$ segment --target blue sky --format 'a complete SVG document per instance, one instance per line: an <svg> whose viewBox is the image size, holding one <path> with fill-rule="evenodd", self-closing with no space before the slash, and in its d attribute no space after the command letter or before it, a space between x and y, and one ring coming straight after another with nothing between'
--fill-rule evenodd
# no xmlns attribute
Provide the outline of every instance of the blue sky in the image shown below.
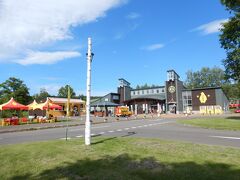
<svg viewBox="0 0 240 180"><path fill-rule="evenodd" d="M12 76L19 78L29 87L32 95L39 92L40 88L46 88L50 94L55 95L60 87L70 84L77 94L85 94L86 84L86 64L87 38L92 36L94 57L92 65L92 95L104 95L109 92L116 92L119 78L126 78L134 88L137 84L149 84L164 85L167 70L174 69L180 76L185 81L187 70L195 71L207 66L211 67L216 66L223 68L221 61L225 56L225 52L221 48L218 40L220 23L225 21L230 16L218 0L203 0L199 1L187 0L183 1L175 0L170 1L148 0L63 0L37 0L33 1L27 0L2 0L0 4L0 32L1 36L0 45L0 83Z"/></svg>

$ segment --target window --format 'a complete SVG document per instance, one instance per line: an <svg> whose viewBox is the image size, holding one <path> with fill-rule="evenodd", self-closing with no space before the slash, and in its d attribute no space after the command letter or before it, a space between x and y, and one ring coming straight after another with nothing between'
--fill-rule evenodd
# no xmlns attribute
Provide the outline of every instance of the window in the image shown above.
<svg viewBox="0 0 240 180"><path fill-rule="evenodd" d="M113 97L113 100L119 100L119 96L115 95L113 95L112 99Z"/></svg>
<svg viewBox="0 0 240 180"><path fill-rule="evenodd" d="M185 91L183 92L182 93L183 104L183 108L186 112L187 107L192 107L192 95L191 91Z"/></svg>
<svg viewBox="0 0 240 180"><path fill-rule="evenodd" d="M162 93L164 93L164 89L162 89Z"/></svg>
<svg viewBox="0 0 240 180"><path fill-rule="evenodd" d="M154 89L153 90L152 88L151 93L154 93Z"/></svg>
<svg viewBox="0 0 240 180"><path fill-rule="evenodd" d="M157 93L159 93L159 90L157 90Z"/></svg>
<svg viewBox="0 0 240 180"><path fill-rule="evenodd" d="M147 94L149 94L149 90L147 90Z"/></svg>
<svg viewBox="0 0 240 180"><path fill-rule="evenodd" d="M144 94L144 90L142 90L142 94Z"/></svg>

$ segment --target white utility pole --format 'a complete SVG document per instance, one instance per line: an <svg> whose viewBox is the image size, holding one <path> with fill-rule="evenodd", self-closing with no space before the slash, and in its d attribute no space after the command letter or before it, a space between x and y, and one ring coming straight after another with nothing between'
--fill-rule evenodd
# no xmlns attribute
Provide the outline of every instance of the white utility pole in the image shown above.
<svg viewBox="0 0 240 180"><path fill-rule="evenodd" d="M88 38L88 44L87 61L87 89L86 96L87 94L86 104L86 114L85 131L85 145L90 145L91 143L91 130L90 113L90 105L91 87L91 64L93 56L92 49L92 43L91 38Z"/></svg>

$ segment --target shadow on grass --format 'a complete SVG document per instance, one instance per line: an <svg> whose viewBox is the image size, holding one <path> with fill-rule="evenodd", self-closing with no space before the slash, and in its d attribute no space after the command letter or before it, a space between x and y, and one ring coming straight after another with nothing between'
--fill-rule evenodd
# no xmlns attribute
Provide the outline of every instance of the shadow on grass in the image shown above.
<svg viewBox="0 0 240 180"><path fill-rule="evenodd" d="M120 137L125 137L132 136L136 134L136 132L129 132L125 135L124 135Z"/></svg>
<svg viewBox="0 0 240 180"><path fill-rule="evenodd" d="M239 116L231 116L225 118L228 119L240 120L240 113Z"/></svg>
<svg viewBox="0 0 240 180"><path fill-rule="evenodd" d="M118 138L116 137L112 137L110 138L106 138L102 140L96 142L92 142L91 145L95 145L103 143L106 141L108 141ZM99 136L101 136L100 134Z"/></svg>
<svg viewBox="0 0 240 180"><path fill-rule="evenodd" d="M198 164L194 162L166 163L162 163L151 157L146 158L142 159L138 159L134 156L130 156L127 154L122 154L116 157L110 156L106 156L96 160L85 159L76 161L75 163L66 162L53 169L46 170L40 173L36 176L30 176L30 175L14 177L11 179L68 179L72 180L77 179L85 180L92 179L115 179L119 180L144 179L152 180L165 179L180 179L184 180L188 179L201 180L205 179L218 180L227 180L225 179L239 180L240 174L240 169L237 169L230 165L226 164L207 162L203 164Z"/></svg>

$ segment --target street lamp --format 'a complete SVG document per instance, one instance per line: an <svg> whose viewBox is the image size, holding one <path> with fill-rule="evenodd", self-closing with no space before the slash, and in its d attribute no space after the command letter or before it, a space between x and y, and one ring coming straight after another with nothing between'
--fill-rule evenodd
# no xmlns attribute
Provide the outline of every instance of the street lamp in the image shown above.
<svg viewBox="0 0 240 180"><path fill-rule="evenodd" d="M86 55L87 55L87 82L86 103L86 114L85 131L85 145L90 145L91 143L91 132L90 115L90 105L91 87L91 64L94 53L93 55L92 50L92 43L91 38L88 38L88 51Z"/></svg>

